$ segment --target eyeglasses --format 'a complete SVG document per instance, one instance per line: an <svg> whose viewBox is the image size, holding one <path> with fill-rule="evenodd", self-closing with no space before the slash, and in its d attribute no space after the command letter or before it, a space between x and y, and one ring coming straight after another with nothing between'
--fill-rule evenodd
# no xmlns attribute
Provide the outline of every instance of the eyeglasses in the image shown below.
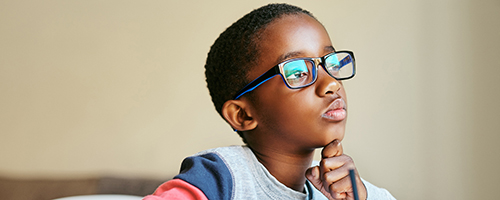
<svg viewBox="0 0 500 200"><path fill-rule="evenodd" d="M238 99L243 95L253 90L273 77L279 74L288 88L295 89L306 87L312 84L317 80L318 66L321 64L323 68L329 75L337 80L346 80L355 76L355 61L353 52L349 51L337 51L318 58L298 58L285 61L275 66L248 84L236 94L234 100Z"/></svg>

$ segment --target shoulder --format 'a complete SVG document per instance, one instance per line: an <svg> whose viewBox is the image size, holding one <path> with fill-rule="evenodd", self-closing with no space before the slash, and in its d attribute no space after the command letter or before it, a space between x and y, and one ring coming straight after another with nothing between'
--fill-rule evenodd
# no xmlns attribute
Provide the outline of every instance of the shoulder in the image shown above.
<svg viewBox="0 0 500 200"><path fill-rule="evenodd" d="M198 156L202 156L208 154L216 154L223 158L228 158L236 155L240 155L245 153L247 148L249 147L243 146L235 145L233 146L221 147L205 150L197 153L192 156L193 157Z"/></svg>
<svg viewBox="0 0 500 200"><path fill-rule="evenodd" d="M222 147L203 151L184 159L181 165L180 173L173 178L180 179L200 189L206 195L208 199L230 199L233 194L234 182L234 178L230 163L235 162L235 158L242 158L242 154L245 152L244 147L238 146L232 146L228 147Z"/></svg>

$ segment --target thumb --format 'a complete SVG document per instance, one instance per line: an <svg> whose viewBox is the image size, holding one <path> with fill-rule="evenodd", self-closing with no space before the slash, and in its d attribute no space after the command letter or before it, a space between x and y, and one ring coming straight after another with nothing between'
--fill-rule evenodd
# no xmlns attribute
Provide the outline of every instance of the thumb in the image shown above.
<svg viewBox="0 0 500 200"><path fill-rule="evenodd" d="M342 155L343 153L343 148L341 142L338 140L334 140L323 148L322 153L322 158L328 158Z"/></svg>
<svg viewBox="0 0 500 200"><path fill-rule="evenodd" d="M324 186L320 177L320 171L318 166L314 166L316 167L312 167L306 170L306 177L313 186L326 196L328 197L331 197L328 191L326 190L325 190ZM328 198L330 199L332 198Z"/></svg>
<svg viewBox="0 0 500 200"><path fill-rule="evenodd" d="M321 180L319 176L320 170L319 172L319 167L317 166L309 168L306 171L306 178L312 183L317 182L321 182Z"/></svg>

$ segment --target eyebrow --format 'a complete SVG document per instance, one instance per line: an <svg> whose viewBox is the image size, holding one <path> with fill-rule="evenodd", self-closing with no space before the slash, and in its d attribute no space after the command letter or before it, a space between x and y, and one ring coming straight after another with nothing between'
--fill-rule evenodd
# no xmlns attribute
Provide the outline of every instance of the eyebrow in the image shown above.
<svg viewBox="0 0 500 200"><path fill-rule="evenodd" d="M332 46L326 46L324 49L327 51L331 52L335 52L335 48Z"/></svg>
<svg viewBox="0 0 500 200"><path fill-rule="evenodd" d="M303 54L303 52L301 51L292 51L294 52L289 52L278 57L278 58L276 63L280 63L290 58L295 57L296 57ZM333 52L335 51L334 47L330 45L331 46L326 46L325 45L324 50L328 52Z"/></svg>

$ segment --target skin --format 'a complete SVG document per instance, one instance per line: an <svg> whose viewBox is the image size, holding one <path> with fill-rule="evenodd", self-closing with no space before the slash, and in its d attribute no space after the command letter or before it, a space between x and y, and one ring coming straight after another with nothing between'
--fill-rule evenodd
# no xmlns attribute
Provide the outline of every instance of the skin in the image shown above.
<svg viewBox="0 0 500 200"><path fill-rule="evenodd" d="M348 175L348 169L356 169L352 158L344 154L340 143L344 136L346 120L346 116L341 119L325 117L325 113L332 109L333 102L340 99L346 102L346 94L342 83L331 77L322 68L318 68L318 80L313 85L299 89L289 89L283 82L281 76L275 76L254 90L251 95L244 95L240 99L227 101L223 107L223 116L235 129L243 131L249 146L259 160L275 178L285 185L297 191L303 192L306 178L318 189L330 199L353 199L351 184ZM253 80L277 64L289 59L304 57L320 57L334 51L333 46L327 32L321 24L310 16L302 14L284 16L271 22L263 31L259 41L260 55L258 64L248 73L248 79ZM321 161L319 166L310 168L315 148L323 148ZM366 199L366 189L356 172L357 183L360 199Z"/></svg>

